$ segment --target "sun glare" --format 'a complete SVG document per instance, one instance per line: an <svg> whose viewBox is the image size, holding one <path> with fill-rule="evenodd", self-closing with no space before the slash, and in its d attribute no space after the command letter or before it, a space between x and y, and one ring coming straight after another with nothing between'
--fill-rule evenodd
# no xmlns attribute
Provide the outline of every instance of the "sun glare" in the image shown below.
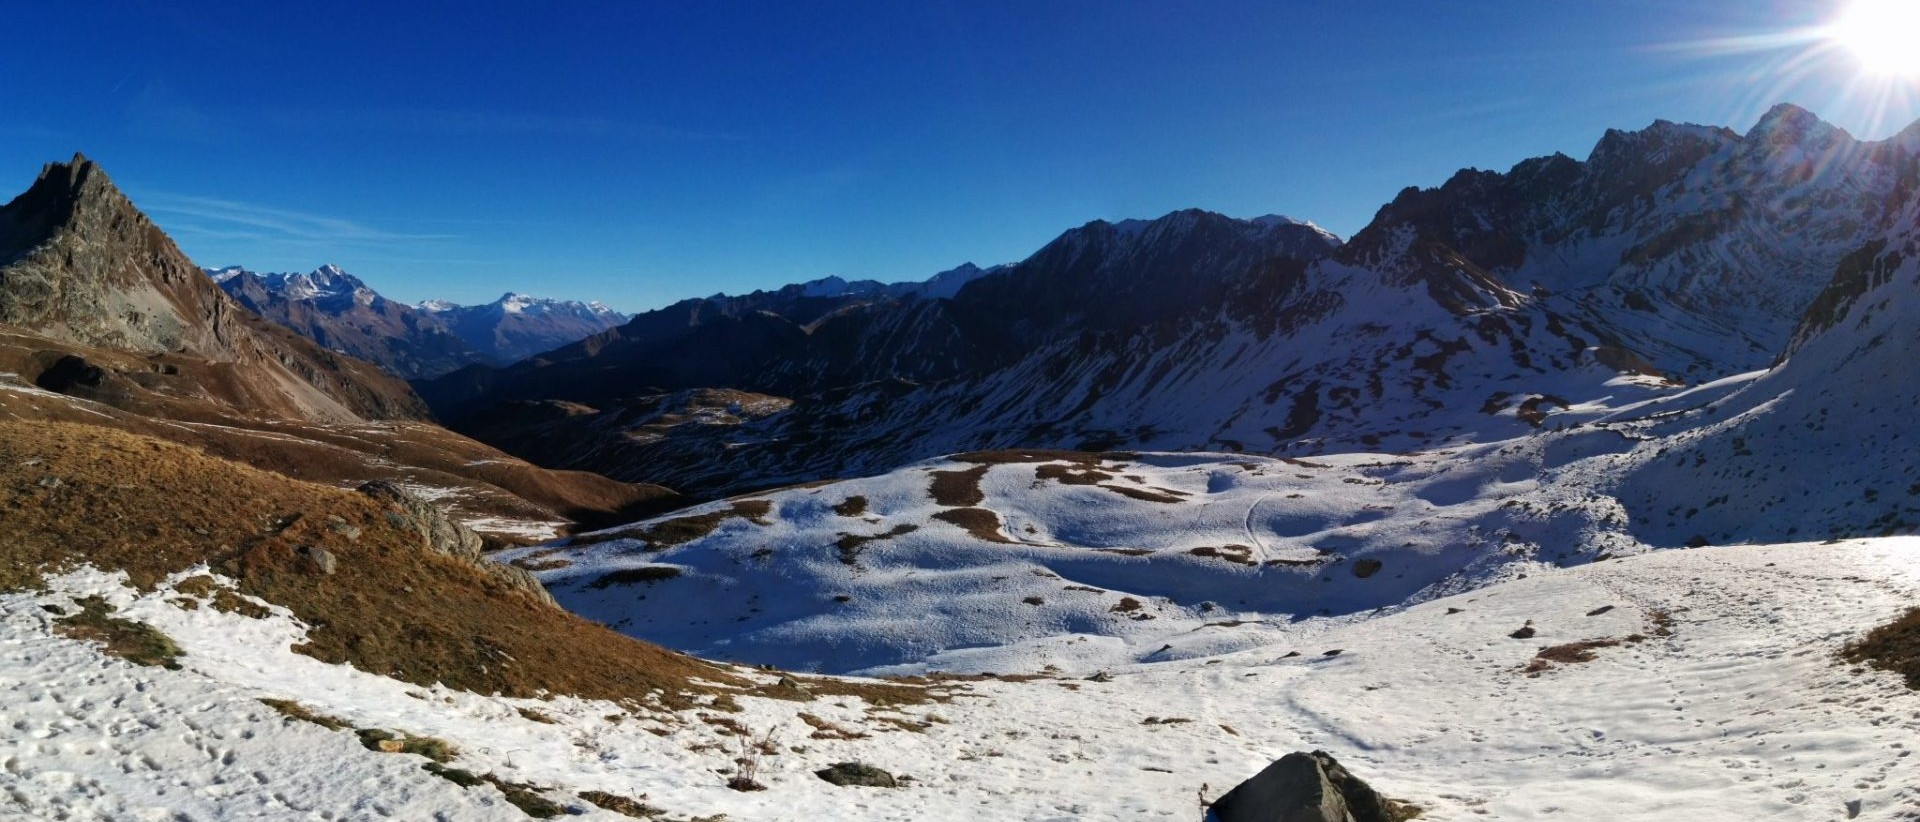
<svg viewBox="0 0 1920 822"><path fill-rule="evenodd" d="M1920 79L1920 22L1920 0L1853 0L1827 30L1827 37L1850 52L1868 72Z"/></svg>

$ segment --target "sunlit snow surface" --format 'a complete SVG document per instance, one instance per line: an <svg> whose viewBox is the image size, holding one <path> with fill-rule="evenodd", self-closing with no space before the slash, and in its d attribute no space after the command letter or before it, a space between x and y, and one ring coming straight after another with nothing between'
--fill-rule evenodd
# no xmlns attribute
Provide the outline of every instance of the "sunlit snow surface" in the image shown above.
<svg viewBox="0 0 1920 822"><path fill-rule="evenodd" d="M541 785L594 818L616 818L570 796L595 789L639 797L681 816L726 812L730 819L1192 819L1197 788L1217 794L1288 750L1325 748L1391 794L1425 806L1428 819L1805 819L1845 817L1844 802L1860 800L1863 820L1920 816L1920 769L1909 755L1920 729L1920 699L1890 674L1852 671L1832 659L1841 643L1906 608L1920 595L1920 539L1893 540L1667 551L1539 574L1362 621L1308 621L1262 645L1226 655L1114 668L1107 682L1070 677L972 683L951 702L876 713L845 697L808 704L743 697L737 718L755 730L773 729L783 748L761 765L767 792L737 793L722 787L734 744L694 717L629 716L606 702L508 700L417 688L289 653L298 625L171 605L166 591L137 598L109 577L85 571L53 580L51 592L0 597L6 635L0 658L0 709L11 723L0 781L1 808L26 818L318 818L478 819L514 817L490 787L462 791L421 772L417 756L366 752L349 734L281 720L252 698L291 698L354 723L446 738L463 750L457 766ZM44 604L104 590L128 615L159 626L186 647L184 672L137 668L51 634ZM1522 673L1541 646L1651 632L1659 610L1672 614L1672 636L1597 650L1597 660ZM902 790L833 788L810 771L855 758L916 779ZM812 739L800 711L871 735L859 740ZM533 707L559 720L555 726L521 718L516 708ZM918 733L875 719L883 715L931 724ZM1508 636L1530 620L1538 635L1525 641Z"/></svg>

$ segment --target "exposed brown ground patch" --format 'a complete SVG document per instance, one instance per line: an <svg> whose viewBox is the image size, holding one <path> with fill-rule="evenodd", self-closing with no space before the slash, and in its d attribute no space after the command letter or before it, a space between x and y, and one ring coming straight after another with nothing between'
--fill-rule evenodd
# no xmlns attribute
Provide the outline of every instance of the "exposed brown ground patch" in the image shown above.
<svg viewBox="0 0 1920 822"><path fill-rule="evenodd" d="M1143 501L1167 504L1178 503L1185 501L1186 493L1167 489L1149 489L1109 484L1100 484L1099 488L1134 499Z"/></svg>
<svg viewBox="0 0 1920 822"><path fill-rule="evenodd" d="M1920 608L1914 608L1889 623L1874 628L1863 637L1845 647L1840 654L1842 659L1857 664L1864 664L1901 675L1909 688L1920 690Z"/></svg>
<svg viewBox="0 0 1920 822"><path fill-rule="evenodd" d="M732 502L727 507L704 513L660 520L639 526L577 537L570 542L571 546L589 546L619 539L636 539L646 542L649 550L662 550L709 536L730 519L743 519L761 526L772 524L766 517L772 509L771 501L764 499L744 499Z"/></svg>
<svg viewBox="0 0 1920 822"><path fill-rule="evenodd" d="M946 509L932 514L933 518L965 529L972 537L983 541L1007 544L1018 544L1002 534L1000 518L996 513L988 509L972 507Z"/></svg>
<svg viewBox="0 0 1920 822"><path fill-rule="evenodd" d="M1555 665L1579 664L1596 660L1599 656L1594 652L1598 649L1621 646L1625 640L1611 638L1597 638L1541 648L1522 672L1533 676L1551 669Z"/></svg>
<svg viewBox="0 0 1920 822"><path fill-rule="evenodd" d="M932 479L929 491L932 498L937 504L953 508L976 506L985 501L985 496L979 484L991 466L983 464L969 469L931 472Z"/></svg>
<svg viewBox="0 0 1920 822"><path fill-rule="evenodd" d="M1230 544L1222 547L1204 546L1195 548L1188 551L1191 555L1210 558L1217 558L1229 562L1249 566L1257 566L1257 562L1251 559L1252 547L1236 544Z"/></svg>
<svg viewBox="0 0 1920 822"><path fill-rule="evenodd" d="M1097 462L1089 464L1061 464L1056 462L1038 465L1035 469L1036 479L1056 481L1064 485L1082 485L1091 486L1115 479L1115 474L1100 470Z"/></svg>
<svg viewBox="0 0 1920 822"><path fill-rule="evenodd" d="M836 543L840 561L848 565L854 565L868 543L887 540L916 531L919 526L909 523L898 525L886 532L875 535L859 535L842 533Z"/></svg>

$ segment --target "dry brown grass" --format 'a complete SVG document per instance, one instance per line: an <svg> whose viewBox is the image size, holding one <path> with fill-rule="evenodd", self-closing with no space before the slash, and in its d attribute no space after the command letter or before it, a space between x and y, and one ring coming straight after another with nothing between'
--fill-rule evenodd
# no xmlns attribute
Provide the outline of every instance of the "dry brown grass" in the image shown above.
<svg viewBox="0 0 1920 822"><path fill-rule="evenodd" d="M771 501L763 499L747 499L733 501L728 507L704 513L661 520L644 526L573 538L570 544L574 546L587 546L619 539L637 539L646 542L649 550L662 550L709 536L730 519L743 519L758 525L766 526L772 523L766 519L772 508Z"/></svg>
<svg viewBox="0 0 1920 822"><path fill-rule="evenodd" d="M988 509L973 507L944 509L933 514L933 518L965 529L973 538L983 541L1007 544L1018 544L1001 533L1001 521L996 513Z"/></svg>
<svg viewBox="0 0 1920 822"><path fill-rule="evenodd" d="M475 692L530 696L546 691L594 698L643 700L654 689L665 691L669 705L706 690L689 679L726 683L737 681L716 666L629 638L545 604L489 578L471 565L423 550L417 531L392 524L379 504L366 496L220 460L178 445L93 425L0 421L0 535L0 585L13 590L37 585L42 572L83 563L127 572L134 585L149 589L166 576L204 562L239 582L241 592L283 606L312 627L301 653L424 686L437 682ZM317 574L298 552L306 546L322 547L339 559L335 574ZM362 528L356 541L326 527L329 514Z"/></svg>
<svg viewBox="0 0 1920 822"><path fill-rule="evenodd" d="M1036 480L1051 480L1066 485L1078 485L1091 486L1115 479L1115 474L1099 470L1097 461L1091 464L1080 463L1074 464L1049 463L1038 465L1035 469Z"/></svg>
<svg viewBox="0 0 1920 822"><path fill-rule="evenodd" d="M932 480L929 491L932 498L939 505L956 508L976 506L985 501L985 496L980 487L980 482L989 469L990 465L980 465L973 468L961 470L931 472Z"/></svg>
<svg viewBox="0 0 1920 822"><path fill-rule="evenodd" d="M1131 452L1096 452L1050 449L1003 449L999 450L968 452L954 455L948 458L955 462L989 465L1052 462L1067 462L1087 466L1096 466L1105 461L1119 462L1136 459L1138 454Z"/></svg>
<svg viewBox="0 0 1920 822"><path fill-rule="evenodd" d="M105 426L197 448L211 455L290 477L329 484L354 485L375 479L405 479L463 490L467 508L492 516L539 519L558 516L599 528L661 513L686 503L678 494L660 486L618 482L589 472L545 470L429 422L392 421L375 434L361 426L256 419L238 413L215 398L230 388L231 366L172 355L146 357L122 351L73 346L41 338L0 332L0 369L30 380L50 356L70 351L132 382L183 390L185 395L137 391L112 406L80 406L76 399L0 391L0 409L21 419ZM156 376L155 368L177 369L177 376Z"/></svg>
<svg viewBox="0 0 1920 822"><path fill-rule="evenodd" d="M810 735L812 739L833 740L856 740L868 738L868 733L850 730L812 714L801 712L796 715L801 721L814 729Z"/></svg>
<svg viewBox="0 0 1920 822"><path fill-rule="evenodd" d="M1526 667L1522 669L1522 673L1534 676L1551 669L1555 664L1564 665L1591 662L1598 658L1597 649L1621 646L1625 641L1613 638L1597 638L1541 648Z"/></svg>
<svg viewBox="0 0 1920 822"><path fill-rule="evenodd" d="M341 730L351 727L349 723L339 719L312 711L296 701L270 698L263 698L259 701L289 719L318 725L329 730Z"/></svg>
<svg viewBox="0 0 1920 822"><path fill-rule="evenodd" d="M854 495L834 506L833 510L837 515L845 517L858 517L864 514L868 508L868 500L865 496Z"/></svg>
<svg viewBox="0 0 1920 822"><path fill-rule="evenodd" d="M634 818L649 819L663 816L666 811L651 806L632 798L600 791L583 791L579 793L580 798L605 810Z"/></svg>
<svg viewBox="0 0 1920 822"><path fill-rule="evenodd" d="M105 652L140 665L177 669L181 667L177 660L184 653L169 636L148 625L111 616L115 609L102 598L91 596L76 599L77 612L56 619L56 630L69 637L100 642Z"/></svg>
<svg viewBox="0 0 1920 822"><path fill-rule="evenodd" d="M1252 547L1236 544L1230 544L1218 547L1210 546L1204 546L1191 549L1187 553L1196 556L1221 559L1228 562L1249 566L1258 566L1257 562L1251 559Z"/></svg>
<svg viewBox="0 0 1920 822"><path fill-rule="evenodd" d="M1840 658L1855 664L1864 664L1901 675L1909 688L1920 690L1920 608L1914 608L1892 621L1871 630L1865 636L1841 649Z"/></svg>
<svg viewBox="0 0 1920 822"><path fill-rule="evenodd" d="M1101 484L1100 488L1123 496L1142 501L1169 504L1184 502L1186 495L1182 492L1166 489L1147 489L1121 485Z"/></svg>

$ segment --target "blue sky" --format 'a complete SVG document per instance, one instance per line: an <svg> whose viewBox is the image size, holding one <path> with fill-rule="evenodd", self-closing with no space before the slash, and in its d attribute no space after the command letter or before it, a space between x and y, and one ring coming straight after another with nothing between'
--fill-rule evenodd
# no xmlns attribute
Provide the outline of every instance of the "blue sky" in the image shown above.
<svg viewBox="0 0 1920 822"><path fill-rule="evenodd" d="M1920 116L1913 87L1863 82L1844 54L1810 55L1805 43L1781 37L1831 16L1829 0L1274 2L485 3L311 4L66 0L9 9L10 42L0 52L0 189L23 189L42 162L87 152L200 263L288 271L335 261L396 299L489 300L506 290L604 301L626 310L836 274L852 278L919 279L959 263L1016 261L1074 224L1200 207L1243 217L1284 212L1350 235L1404 185L1436 186L1461 166L1503 169L1526 157L1560 151L1582 159L1607 127L1641 128L1656 118L1729 125L1743 131L1773 102L1795 101L1863 137L1884 137Z"/></svg>

